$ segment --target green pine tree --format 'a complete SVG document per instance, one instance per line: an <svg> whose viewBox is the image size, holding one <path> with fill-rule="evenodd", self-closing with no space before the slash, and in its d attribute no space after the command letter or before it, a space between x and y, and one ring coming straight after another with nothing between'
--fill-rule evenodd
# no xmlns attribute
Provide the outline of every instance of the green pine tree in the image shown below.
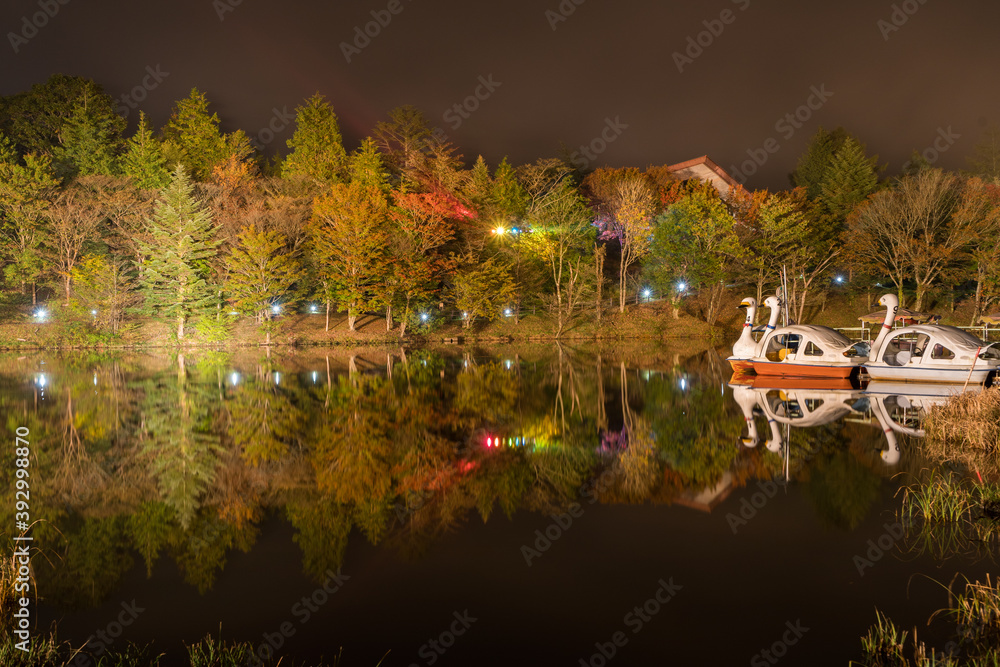
<svg viewBox="0 0 1000 667"><path fill-rule="evenodd" d="M61 144L53 150L57 173L63 177L98 175L112 175L116 173L117 157L121 147L121 132L123 124L120 117L107 118L96 114L84 104L80 104L75 107L72 115L63 126L60 133Z"/></svg>
<svg viewBox="0 0 1000 667"><path fill-rule="evenodd" d="M155 205L153 217L147 221L147 230L152 239L152 243L140 242L140 249L145 259L141 267L141 282L148 307L163 316L176 319L178 340L183 340L186 323L191 316L214 304L214 291L208 283L209 261L216 255L218 242L214 237L214 226L210 214L193 195L193 187L183 167L178 165L170 182Z"/></svg>
<svg viewBox="0 0 1000 667"><path fill-rule="evenodd" d="M253 150L244 132L238 131L228 135L222 133L219 127L220 123L217 113L209 113L209 105L206 95L194 88L188 97L177 102L167 125L162 132L164 140L171 143L178 154L178 158L196 179L204 181L211 177L214 167L228 160L234 154L238 160L243 160L250 156Z"/></svg>
<svg viewBox="0 0 1000 667"><path fill-rule="evenodd" d="M374 188L383 193L388 193L390 188L389 183L389 175L383 161L381 153L374 140L370 136L364 140L359 148L350 157L348 163L348 171L350 182L361 186Z"/></svg>
<svg viewBox="0 0 1000 667"><path fill-rule="evenodd" d="M848 137L840 148L834 154L821 184L821 193L818 199L829 216L838 221L844 221L857 205L878 189L878 176L877 157L866 157L864 146L852 137Z"/></svg>
<svg viewBox="0 0 1000 667"><path fill-rule="evenodd" d="M287 142L287 146L293 151L285 158L281 171L282 177L292 179L300 178L323 188L339 180L347 159L337 117L332 107L321 94L317 93L296 109L296 129L292 137Z"/></svg>
<svg viewBox="0 0 1000 667"><path fill-rule="evenodd" d="M154 137L143 112L140 112L139 124L135 133L127 142L125 153L122 158L121 167L123 174L131 178L137 187L144 189L163 189L170 181L170 174L166 166L166 159L159 141Z"/></svg>
<svg viewBox="0 0 1000 667"><path fill-rule="evenodd" d="M839 127L831 131L827 131L820 127L816 134L812 137L805 153L800 157L796 169L790 176L790 180L795 187L802 187L806 189L806 196L811 200L815 200L820 196L822 189L822 183L833 157L839 150L849 136L845 129Z"/></svg>
<svg viewBox="0 0 1000 667"><path fill-rule="evenodd" d="M275 231L258 231L245 227L239 235L238 240L227 261L228 277L225 290L233 297L238 310L253 313L257 322L261 323L270 319L273 306L282 298L281 306L289 308L295 301L287 295L299 277L299 263L287 250L285 236Z"/></svg>

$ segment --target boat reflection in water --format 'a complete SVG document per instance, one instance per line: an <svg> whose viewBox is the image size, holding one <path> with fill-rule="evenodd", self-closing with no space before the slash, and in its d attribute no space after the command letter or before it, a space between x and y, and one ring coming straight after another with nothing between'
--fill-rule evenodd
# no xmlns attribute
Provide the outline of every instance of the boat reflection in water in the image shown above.
<svg viewBox="0 0 1000 667"><path fill-rule="evenodd" d="M979 393L984 389L982 384L971 385L964 389L960 386L937 383L924 383L873 381L866 386L865 394L868 398L871 410L885 434L889 447L882 455L883 460L890 465L899 461L900 451L897 433L923 439L926 433L923 427L923 422L931 408L944 404L953 396L964 393Z"/></svg>
<svg viewBox="0 0 1000 667"><path fill-rule="evenodd" d="M791 435L790 427L807 428L828 424L853 416L881 427L886 439L886 448L881 450L880 457L886 465L897 465L901 455L899 434L920 438L926 436L922 423L931 409L945 403L953 396L963 393L980 393L984 385L973 384L965 388L955 384L872 381L863 386L847 380L812 378L778 378L736 374L729 385L743 414L748 433L740 441L746 447L755 447L760 443L756 418L763 415L769 424L770 436L765 445L769 451L782 454Z"/></svg>

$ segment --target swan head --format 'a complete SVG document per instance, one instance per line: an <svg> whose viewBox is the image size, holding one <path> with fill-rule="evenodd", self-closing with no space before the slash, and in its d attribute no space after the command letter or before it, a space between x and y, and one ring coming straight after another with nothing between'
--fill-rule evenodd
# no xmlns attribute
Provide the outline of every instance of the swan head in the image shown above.
<svg viewBox="0 0 1000 667"><path fill-rule="evenodd" d="M764 301L764 305L772 310L776 310L780 308L781 300L776 296L768 296Z"/></svg>
<svg viewBox="0 0 1000 667"><path fill-rule="evenodd" d="M901 453L898 444L894 444L888 449L881 452L880 457L886 465L895 465L900 461Z"/></svg>
<svg viewBox="0 0 1000 667"><path fill-rule="evenodd" d="M742 300L738 307L741 308L752 308L756 306L756 300L752 297L747 297Z"/></svg>
<svg viewBox="0 0 1000 667"><path fill-rule="evenodd" d="M888 293L879 298L878 304L890 309L894 307L898 307L899 303L897 295Z"/></svg>

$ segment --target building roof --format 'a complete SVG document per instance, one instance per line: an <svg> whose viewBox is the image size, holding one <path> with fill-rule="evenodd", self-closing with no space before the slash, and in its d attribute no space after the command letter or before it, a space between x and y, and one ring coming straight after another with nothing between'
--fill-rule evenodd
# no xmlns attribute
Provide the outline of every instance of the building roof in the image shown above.
<svg viewBox="0 0 1000 667"><path fill-rule="evenodd" d="M738 182L716 163L706 155L683 162L671 165L666 168L682 181L694 178L711 183L719 192L723 196L727 195L730 189L737 186Z"/></svg>

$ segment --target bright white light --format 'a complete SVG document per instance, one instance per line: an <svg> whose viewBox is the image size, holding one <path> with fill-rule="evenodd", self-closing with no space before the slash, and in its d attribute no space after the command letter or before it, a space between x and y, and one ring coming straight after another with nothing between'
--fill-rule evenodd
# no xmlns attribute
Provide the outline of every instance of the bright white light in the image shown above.
<svg viewBox="0 0 1000 667"><path fill-rule="evenodd" d="M91 311L91 314L96 317L98 313L98 311L96 309Z"/></svg>
<svg viewBox="0 0 1000 667"><path fill-rule="evenodd" d="M429 316L428 315L427 313L422 313L420 317L421 319L421 321L427 321Z"/></svg>
<svg viewBox="0 0 1000 667"><path fill-rule="evenodd" d="M278 314L281 310L281 306L278 304L276 304L272 306L272 310L274 314Z"/></svg>
<svg viewBox="0 0 1000 667"><path fill-rule="evenodd" d="M35 317L40 321L45 321L48 315L47 310L43 308L38 308L35 313Z"/></svg>
<svg viewBox="0 0 1000 667"><path fill-rule="evenodd" d="M838 283L843 283L844 281L844 277L839 275L837 277L836 275L835 281Z"/></svg>
<svg viewBox="0 0 1000 667"><path fill-rule="evenodd" d="M312 380L314 384L316 384L318 380L318 373L314 370L311 374Z"/></svg>
<svg viewBox="0 0 1000 667"><path fill-rule="evenodd" d="M39 373L36 377L36 385L41 388L45 387L47 383L47 378L45 373Z"/></svg>
<svg viewBox="0 0 1000 667"><path fill-rule="evenodd" d="M274 378L274 383L279 386L281 378L281 374L278 372L274 372L273 376Z"/></svg>
<svg viewBox="0 0 1000 667"><path fill-rule="evenodd" d="M314 304L312 305L310 305L310 312L312 313L316 313L317 311L318 310L316 305Z"/></svg>
<svg viewBox="0 0 1000 667"><path fill-rule="evenodd" d="M512 315L512 313L511 309L508 308L504 310L504 315L508 317Z"/></svg>
<svg viewBox="0 0 1000 667"><path fill-rule="evenodd" d="M682 391L686 390L687 386L686 378L681 378L680 383L680 387Z"/></svg>
<svg viewBox="0 0 1000 667"><path fill-rule="evenodd" d="M499 235L503 235L506 231L504 227L500 226L493 230L495 234Z"/></svg>
<svg viewBox="0 0 1000 667"><path fill-rule="evenodd" d="M651 296L651 290L649 289L645 289L643 292L643 297L648 298Z"/></svg>
<svg viewBox="0 0 1000 667"><path fill-rule="evenodd" d="M683 292L685 291L687 286L685 282L683 281L682 281L678 283L677 287L678 291Z"/></svg>
<svg viewBox="0 0 1000 667"><path fill-rule="evenodd" d="M468 313L467 312L463 312L462 316L464 320L465 319L468 317Z"/></svg>
<svg viewBox="0 0 1000 667"><path fill-rule="evenodd" d="M509 360L505 360L505 365L507 369L510 369L512 367L512 363L511 360L507 359Z"/></svg>
<svg viewBox="0 0 1000 667"><path fill-rule="evenodd" d="M96 386L98 382L98 379L96 373L94 373L93 378L93 382L94 386Z"/></svg>
<svg viewBox="0 0 1000 667"><path fill-rule="evenodd" d="M233 386L235 386L239 383L240 379L240 376L236 371L232 372L230 377L230 381Z"/></svg>

